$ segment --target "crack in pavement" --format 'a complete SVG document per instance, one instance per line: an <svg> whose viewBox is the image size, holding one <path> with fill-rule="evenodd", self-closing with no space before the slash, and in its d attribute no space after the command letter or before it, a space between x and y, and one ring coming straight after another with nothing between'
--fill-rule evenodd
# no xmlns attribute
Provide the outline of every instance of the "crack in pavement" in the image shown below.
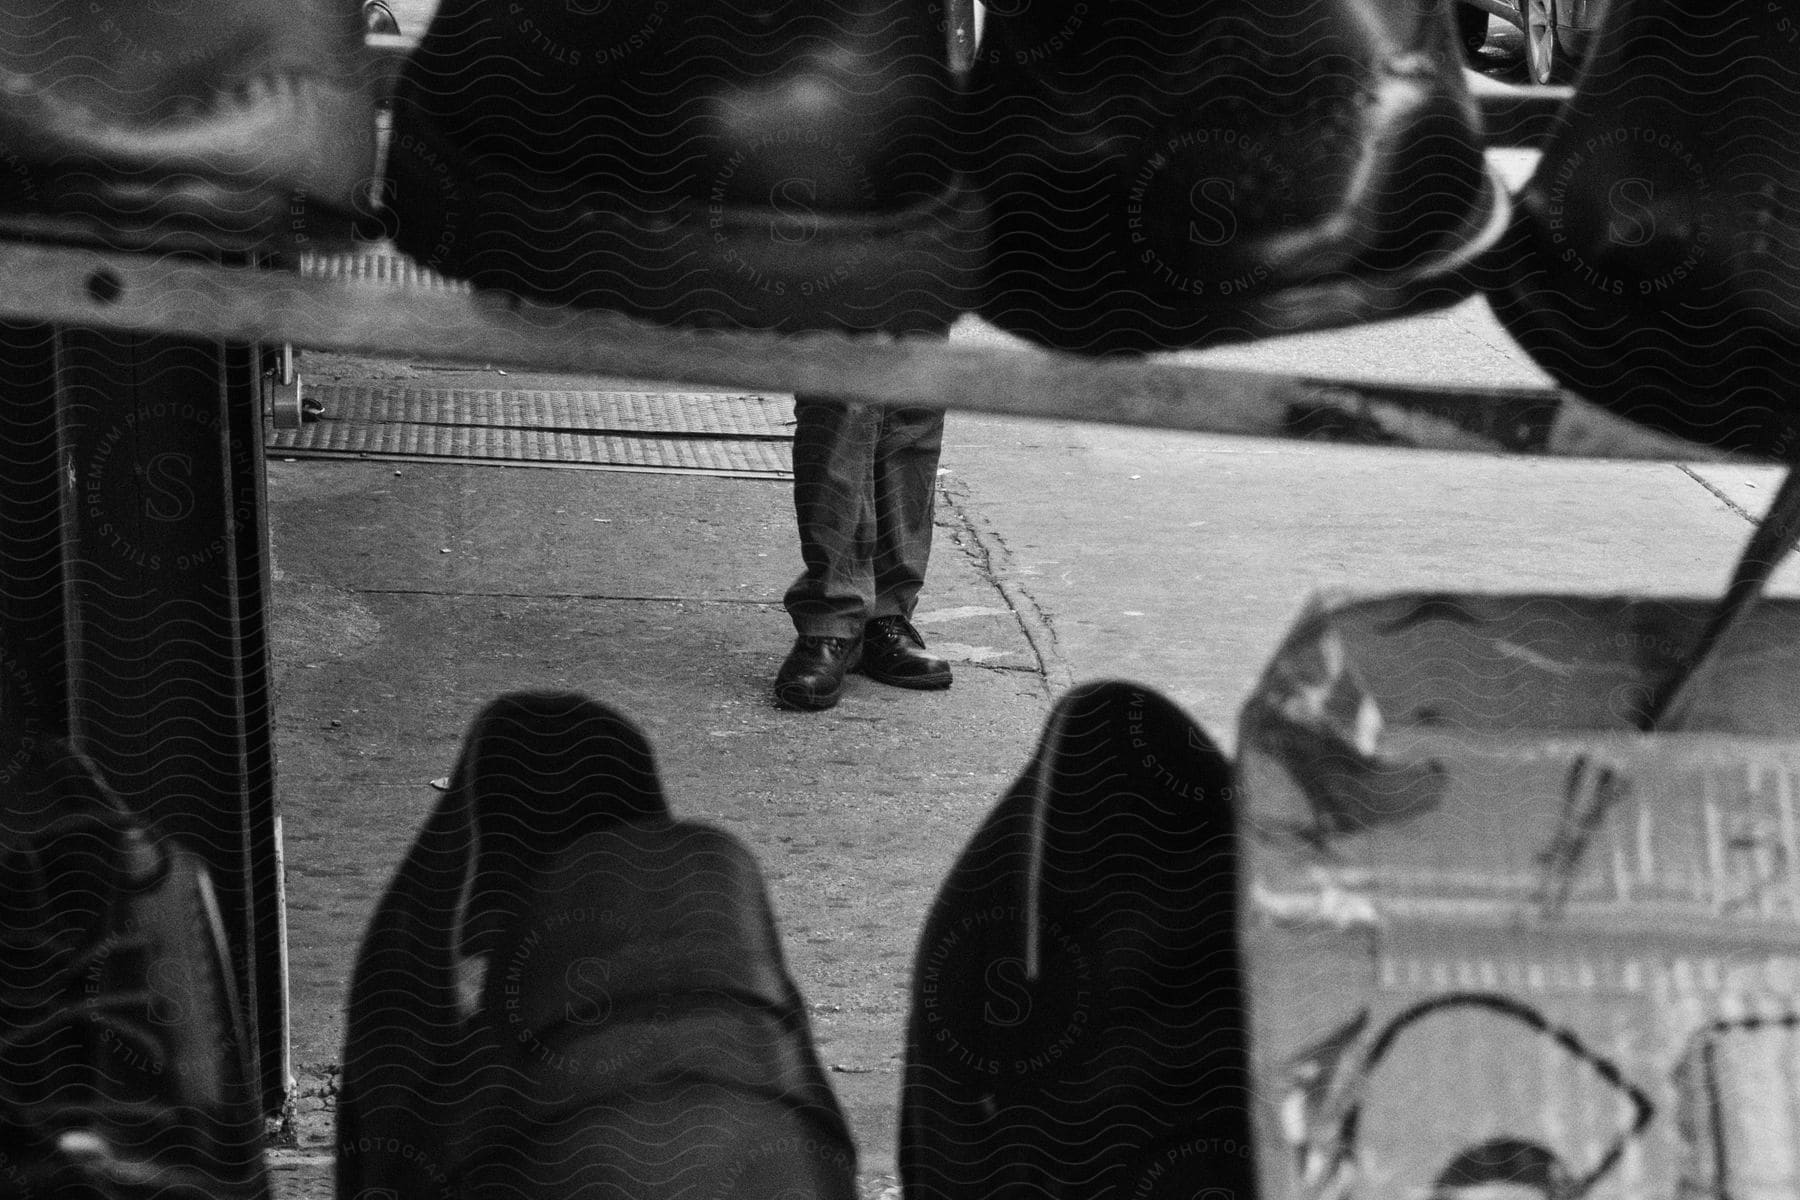
<svg viewBox="0 0 1800 1200"><path fill-rule="evenodd" d="M1761 519L1733 500L1727 493L1707 479L1687 464L1675 464L1678 470L1689 477L1717 499L1729 510L1754 525L1761 524Z"/></svg>
<svg viewBox="0 0 1800 1200"><path fill-rule="evenodd" d="M954 516L953 527L959 536L958 544L973 561L982 578L994 589L1014 618L1030 648L1036 664L1035 670L1052 698L1074 685L1073 672L1058 651L1055 625L1028 590L1014 580L1010 571L1003 569L1013 558L1002 535L990 529L984 534L969 510L966 486L941 477L939 487L945 505Z"/></svg>

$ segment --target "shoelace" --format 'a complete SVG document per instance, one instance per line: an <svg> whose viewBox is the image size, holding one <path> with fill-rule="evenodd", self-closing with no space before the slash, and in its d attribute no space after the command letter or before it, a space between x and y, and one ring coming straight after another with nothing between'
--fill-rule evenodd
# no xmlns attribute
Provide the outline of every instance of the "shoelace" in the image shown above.
<svg viewBox="0 0 1800 1200"><path fill-rule="evenodd" d="M115 988L77 1000L66 999L69 990L112 954L149 952L153 945L146 935L114 933L70 955L47 988L50 1009L41 1018L9 1031L0 1039L0 1064L14 1063L19 1051L49 1042L66 1030L75 1029L86 1079L58 1084L58 1096L30 1099L21 1096L15 1068L0 1069L0 1130L17 1129L25 1145L36 1143L47 1151L39 1160L22 1164L28 1193L39 1183L51 1188L73 1176L96 1195L127 1200L155 1195L160 1200L214 1200L225 1190L206 1162L161 1162L135 1155L120 1155L102 1131L111 1125L131 1129L134 1141L153 1140L185 1125L195 1116L186 1106L150 1096L121 1098L93 1064L90 1047L103 1044L121 1061L167 1062L167 1046L145 1022L154 998L148 988Z"/></svg>
<svg viewBox="0 0 1800 1200"><path fill-rule="evenodd" d="M14 1145L38 1147L36 1155L15 1163L30 1189L54 1188L73 1177L95 1195L125 1197L153 1194L173 1200L210 1200L220 1189L201 1164L167 1164L116 1154L104 1131L109 1125L131 1129L134 1141L159 1138L187 1123L193 1115L182 1105L152 1095L120 1095L117 1081L106 1078L95 1060L99 1046L116 1062L161 1064L152 1079L169 1069L169 1049L150 1023L155 996L149 987L121 987L111 980L92 995L77 995L85 980L106 979L108 961L155 953L152 937L139 931L91 931L66 927L51 933L37 930L0 931L0 953L11 962L44 961L44 978L30 981L30 995L17 997L21 1009L37 1007L35 1016L17 1015L0 1037L0 1128ZM60 816L37 831L23 854L31 870L43 878L42 848L61 838L97 834L99 842L132 835L118 827L112 814L77 813ZM57 1076L50 1095L34 1095L29 1080L47 1067Z"/></svg>
<svg viewBox="0 0 1800 1200"><path fill-rule="evenodd" d="M880 638L891 641L899 641L903 638L910 638L913 643L920 647L924 647L924 640L907 618L897 617L879 618L873 622Z"/></svg>
<svg viewBox="0 0 1800 1200"><path fill-rule="evenodd" d="M58 970L45 988L49 1012L0 1036L0 1063L15 1063L20 1051L48 1043L64 1029L75 1029L83 1047L91 1044L90 1036L115 1045L120 1058L162 1062L167 1052L159 1037L141 1021L155 999L149 989L116 989L79 999L67 999L70 988L113 954L149 951L151 941L142 934L112 934L75 953ZM23 1099L14 1069L0 1074L0 1121L12 1121L29 1128L53 1126L66 1114L77 1113L142 1122L146 1116L168 1126L178 1118L173 1105L149 1099L124 1099L106 1094L108 1089L90 1083L84 1090L66 1086L58 1090L81 1091L81 1099ZM11 949L0 942L0 953Z"/></svg>

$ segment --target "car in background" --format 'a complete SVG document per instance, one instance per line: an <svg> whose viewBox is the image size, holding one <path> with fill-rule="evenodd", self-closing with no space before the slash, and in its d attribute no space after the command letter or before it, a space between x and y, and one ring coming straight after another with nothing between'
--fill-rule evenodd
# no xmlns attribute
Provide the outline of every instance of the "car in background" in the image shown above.
<svg viewBox="0 0 1800 1200"><path fill-rule="evenodd" d="M1466 52L1473 58L1486 41L1489 15L1497 16L1522 30L1524 37L1527 73L1535 83L1549 84L1580 58L1592 33L1598 28L1607 0L1456 0L1457 30Z"/></svg>
<svg viewBox="0 0 1800 1200"><path fill-rule="evenodd" d="M362 9L366 33L373 34L396 35L400 33L399 25L389 5L383 0L363 0Z"/></svg>

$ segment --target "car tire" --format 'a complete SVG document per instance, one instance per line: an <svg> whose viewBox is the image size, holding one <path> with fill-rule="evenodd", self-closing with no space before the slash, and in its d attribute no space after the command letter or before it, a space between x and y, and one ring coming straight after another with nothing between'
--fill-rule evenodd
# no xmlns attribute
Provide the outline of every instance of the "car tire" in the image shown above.
<svg viewBox="0 0 1800 1200"><path fill-rule="evenodd" d="M1521 0L1521 14L1524 19L1524 41L1527 72L1532 82L1539 84L1553 83L1561 64L1557 43L1557 0Z"/></svg>
<svg viewBox="0 0 1800 1200"><path fill-rule="evenodd" d="M1466 58L1472 63L1477 62L1488 38L1489 16L1486 10L1464 3L1456 3L1455 8L1456 32Z"/></svg>

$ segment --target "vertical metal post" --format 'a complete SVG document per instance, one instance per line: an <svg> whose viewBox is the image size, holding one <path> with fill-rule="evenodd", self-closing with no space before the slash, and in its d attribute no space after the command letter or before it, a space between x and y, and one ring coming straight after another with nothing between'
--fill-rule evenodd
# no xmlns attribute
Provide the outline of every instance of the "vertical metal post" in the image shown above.
<svg viewBox="0 0 1800 1200"><path fill-rule="evenodd" d="M41 326L0 328L0 652L18 725L74 738L138 812L200 853L209 864L225 915L266 1107L279 1110L287 1085L286 997L267 633L267 530L256 355L250 346Z"/></svg>

